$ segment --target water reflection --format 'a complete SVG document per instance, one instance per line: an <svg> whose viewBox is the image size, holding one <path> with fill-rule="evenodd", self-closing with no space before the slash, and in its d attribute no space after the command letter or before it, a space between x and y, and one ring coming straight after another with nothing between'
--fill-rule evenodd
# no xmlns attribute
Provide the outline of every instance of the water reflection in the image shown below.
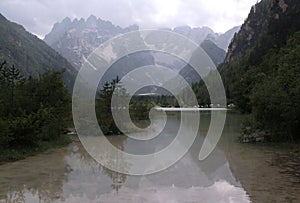
<svg viewBox="0 0 300 203"><path fill-rule="evenodd" d="M63 149L56 150L20 161L0 166L0 202L59 202L63 201L68 202L113 202L250 202L249 198L242 186L235 178L230 167L228 160L224 151L228 151L230 146L225 137L221 142L221 146L215 149L211 155L204 161L199 161L198 156L210 119L209 114L204 114L201 118L201 124L198 136L188 153L179 161L176 164L161 172L145 176L129 176L111 171L111 170L104 168L91 158L89 154L83 148L79 141L75 141L67 147ZM129 153L144 154L160 150L171 142L180 123L180 117L173 113L168 121L165 129L161 135L146 143L122 136L113 136L109 138L110 142L120 149ZM187 130L196 130L191 127L193 120L184 123ZM227 126L226 132L230 132L232 126ZM122 157L113 157L118 161L122 160ZM107 153L106 156L115 156Z"/></svg>
<svg viewBox="0 0 300 203"><path fill-rule="evenodd" d="M111 188L117 192L118 192L120 188L121 188L123 184L126 180L127 179L127 175L115 172L108 169L104 167L103 166L103 171L110 177L112 181ZM127 139L127 137L123 136L121 137L116 138L118 139L112 139L112 144L113 142L114 146L123 151L124 151L124 144ZM119 162L121 162L122 161L120 157L115 157L115 160Z"/></svg>
<svg viewBox="0 0 300 203"><path fill-rule="evenodd" d="M30 202L30 200L35 199L46 202L51 202L59 200L63 200L63 186L68 180L68 174L71 170L66 163L64 157L67 151L66 149L61 149L54 152L45 153L41 156L31 157L25 160L7 164L0 166L0 199L4 202L22 202L26 201Z"/></svg>

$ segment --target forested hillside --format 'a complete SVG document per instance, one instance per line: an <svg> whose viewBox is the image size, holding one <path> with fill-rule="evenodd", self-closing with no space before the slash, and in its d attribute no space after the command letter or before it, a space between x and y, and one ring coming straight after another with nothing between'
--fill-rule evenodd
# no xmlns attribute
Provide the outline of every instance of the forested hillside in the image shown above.
<svg viewBox="0 0 300 203"><path fill-rule="evenodd" d="M66 122L70 120L71 104L70 92L76 75L76 70L72 67L68 61L61 56L44 42L28 32L20 25L9 21L0 14L0 163L3 161L13 161L44 150L53 146L64 145L69 141L62 135L66 128Z"/></svg>
<svg viewBox="0 0 300 203"><path fill-rule="evenodd" d="M14 64L20 71L25 77L31 76L36 77L48 71L52 70L65 71L63 75L65 81L69 88L72 88L72 85L74 82L76 71L69 62L65 59L58 53L50 47L43 41L38 38L25 30L22 26L12 22L8 21L5 17L0 14L0 62L6 61L10 64Z"/></svg>
<svg viewBox="0 0 300 203"><path fill-rule="evenodd" d="M246 125L252 129L267 133L271 135L270 140L281 140L285 141L299 139L299 131L300 111L297 109L300 104L300 51L300 1L286 0L263 0L253 6L248 17L245 21L240 30L234 37L229 47L224 63L219 66L219 70L223 80L228 100L228 104L234 103L239 111L251 115ZM194 85L194 89L198 94L199 103L209 103L208 93L202 81Z"/></svg>
<svg viewBox="0 0 300 203"><path fill-rule="evenodd" d="M38 78L29 77L26 79L15 66L4 62L0 64L0 163L3 161L11 161L25 157L29 154L33 154L46 149L52 145L61 145L68 141L61 136L66 127L66 123L69 118L71 109L71 98L69 92L66 88L62 79L62 72L50 71L45 73Z"/></svg>

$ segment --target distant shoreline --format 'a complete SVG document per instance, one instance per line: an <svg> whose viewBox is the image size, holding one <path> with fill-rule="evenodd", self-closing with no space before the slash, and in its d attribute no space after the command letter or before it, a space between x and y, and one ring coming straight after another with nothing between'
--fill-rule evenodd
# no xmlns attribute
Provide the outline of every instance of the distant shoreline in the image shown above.
<svg viewBox="0 0 300 203"><path fill-rule="evenodd" d="M162 111L227 111L230 109L224 108L199 108L195 107L179 108L173 107L169 108L157 107L155 107L155 110Z"/></svg>

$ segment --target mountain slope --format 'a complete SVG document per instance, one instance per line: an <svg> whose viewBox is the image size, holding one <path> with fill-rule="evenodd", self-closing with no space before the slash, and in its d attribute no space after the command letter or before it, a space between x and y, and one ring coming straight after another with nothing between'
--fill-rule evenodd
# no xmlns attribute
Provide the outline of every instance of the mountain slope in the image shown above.
<svg viewBox="0 0 300 203"><path fill-rule="evenodd" d="M217 66L223 62L226 54L226 52L215 44L215 43L209 40L205 40L200 44L201 48L205 51L214 63Z"/></svg>
<svg viewBox="0 0 300 203"><path fill-rule="evenodd" d="M36 76L49 70L65 70L64 78L69 87L71 86L74 79L76 72L70 63L44 42L28 32L20 25L9 21L3 16L0 13L0 61L6 60L8 63L13 64L26 76Z"/></svg>
<svg viewBox="0 0 300 203"><path fill-rule="evenodd" d="M204 40L200 45L203 50L204 50L214 63L216 67L224 61L225 55L226 54L224 50L220 48L215 44L209 40ZM189 84L195 83L200 81L201 79L197 72L189 65L186 66L178 73L182 76L187 80Z"/></svg>
<svg viewBox="0 0 300 203"><path fill-rule="evenodd" d="M248 17L238 33L234 37L230 45L225 59L225 63L219 68L223 77L229 100L235 99L237 103L241 103L243 107L243 111L249 112L250 108L249 103L251 99L244 97L241 88L239 88L241 80L246 81L244 75L250 71L255 71L260 65L270 52L278 53L281 47L284 47L289 37L293 35L296 31L300 30L300 1L286 0L263 0L254 6L253 6ZM268 67L261 67L258 71L263 71ZM251 82L249 81L248 87Z"/></svg>
<svg viewBox="0 0 300 203"><path fill-rule="evenodd" d="M269 135L265 138L274 141L293 141L299 139L300 121L300 113L299 109L300 101L300 57L299 53L300 49L300 1L288 0L263 0L251 8L249 15L238 34L236 34L229 47L224 64L219 67L226 91L229 102L234 102L239 110L242 112L250 114L250 118L247 122L248 129L253 129L253 133L262 132L262 136Z"/></svg>
<svg viewBox="0 0 300 203"><path fill-rule="evenodd" d="M179 27L175 27L172 31L176 33L180 34L194 41L195 43L200 44L210 35L215 35L214 31L210 28L208 27L204 27L198 28L200 27L194 28L192 28L188 26L181 26Z"/></svg>
<svg viewBox="0 0 300 203"><path fill-rule="evenodd" d="M44 41L53 48L65 57L76 69L80 69L84 57L87 57L94 49L107 40L119 34L125 33L130 31L134 31L139 29L138 25L133 25L126 28L122 28L111 23L111 22L102 20L92 15L87 20L83 19L74 19L72 22L70 18L66 18L61 22L54 25L50 33L46 35ZM188 26L180 26L173 29L166 28L166 30L180 34L194 41L195 43L200 44L207 39L216 44L222 46L225 51L235 32L240 27L236 27L223 34L217 34L211 29L207 27L197 28L192 28ZM219 56L214 56L211 58L219 58Z"/></svg>
<svg viewBox="0 0 300 203"><path fill-rule="evenodd" d="M205 39L208 40L209 40L213 42L219 47L224 50L227 50L230 43L232 39L235 34L236 33L240 30L241 26L237 26L235 27L234 27L223 34L221 34L207 35L209 36Z"/></svg>
<svg viewBox="0 0 300 203"><path fill-rule="evenodd" d="M300 20L299 16L300 10L299 5L300 1L290 0L262 0L262 1L253 6L248 17L238 33L234 37L232 41L229 46L225 61L227 63L232 61L236 58L243 55L252 48L256 49L257 54L261 55L265 54L265 50L272 48L279 48L284 46L289 36L290 36L296 31L300 29Z"/></svg>
<svg viewBox="0 0 300 203"><path fill-rule="evenodd" d="M78 70L80 69L84 58L88 57L90 53L98 47L104 42L119 34L125 33L129 31L134 31L139 29L139 27L135 25L125 28L114 25L111 22L102 20L92 15L87 20L83 19L74 19L72 22L70 18L66 18L61 22L54 25L51 32L45 36L44 41L61 54ZM187 67L185 63L175 58L163 53L145 52L138 55L130 57L131 62L128 61L129 58L122 59L116 64L109 71L105 76L104 81L100 82L100 86L113 79L117 76L121 77L138 65L162 65L170 68L184 76L190 83L197 82L200 78L195 74L191 68ZM196 28L192 28L188 26L180 26L173 29L162 29L180 34L192 40L203 48L217 66L224 61L225 51L215 44L218 43L226 49L234 34L240 27L236 27L223 34L218 34L208 27ZM120 69L117 67L123 67Z"/></svg>
<svg viewBox="0 0 300 203"><path fill-rule="evenodd" d="M50 33L46 35L44 41L50 46L61 54L78 70L80 69L84 57L88 57L89 54L98 47L104 42L109 39L119 34L125 33L131 31L138 30L138 26L134 25L130 26L126 28L122 28L118 26L113 25L111 22L102 20L92 15L86 20L82 18L79 20L75 18L72 22L69 18L65 18L61 23L56 23Z"/></svg>

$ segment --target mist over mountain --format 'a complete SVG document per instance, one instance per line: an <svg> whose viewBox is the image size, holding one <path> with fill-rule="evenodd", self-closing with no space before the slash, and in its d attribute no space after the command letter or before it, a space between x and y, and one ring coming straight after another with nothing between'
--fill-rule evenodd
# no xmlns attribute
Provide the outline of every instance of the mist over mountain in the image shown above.
<svg viewBox="0 0 300 203"><path fill-rule="evenodd" d="M170 31L172 31L176 33L180 34L192 40L198 44L201 44L208 36L212 35L216 35L212 29L208 27L204 27L198 28L200 27L194 28L192 28L188 26L181 26L179 27L175 27L175 28Z"/></svg>
<svg viewBox="0 0 300 203"><path fill-rule="evenodd" d="M201 44L203 41L208 40L212 42L220 48L226 51L235 33L239 31L240 27L241 26L237 26L231 29L224 33L216 33L210 28L205 26L200 28L199 27L195 28L192 28L188 26L183 26L179 27L175 27L172 31L176 33L181 34L192 40L198 44Z"/></svg>
<svg viewBox="0 0 300 203"><path fill-rule="evenodd" d="M62 22L54 24L52 31L46 35L44 41L53 48L65 57L76 69L80 69L84 57L86 57L101 44L107 40L119 34L137 30L139 30L139 26L133 25L125 28L115 25L108 21L105 21L92 15L87 19L75 19L72 21L67 17ZM165 28L168 30L182 35L189 38L199 45L205 40L209 40L214 43L225 51L238 27L232 29L224 34L218 34L208 27L196 28L192 28L188 26L180 26L173 29ZM215 58L219 56L211 56L211 58ZM161 58L157 54L156 57ZM210 54L214 54L212 51ZM217 60L223 60L222 58Z"/></svg>

